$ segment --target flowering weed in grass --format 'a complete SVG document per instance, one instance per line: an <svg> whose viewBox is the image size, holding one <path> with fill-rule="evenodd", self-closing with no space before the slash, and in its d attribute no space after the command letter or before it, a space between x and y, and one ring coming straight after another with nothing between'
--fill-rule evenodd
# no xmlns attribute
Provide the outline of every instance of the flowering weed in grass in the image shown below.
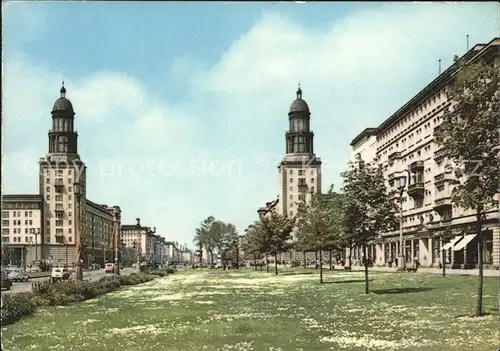
<svg viewBox="0 0 500 351"><path fill-rule="evenodd" d="M12 351L37 350L135 351L148 350L196 351L205 350L219 351L232 350L276 351L373 350L494 350L498 339L497 330L500 322L497 316L491 315L479 319L467 317L475 311L476 277L451 276L444 278L435 275L378 273L370 273L372 294L363 295L363 274L354 272L326 272L324 285L319 284L317 274L297 274L305 271L299 269L280 276L248 270L223 272L205 271L185 272L108 294L99 298L63 308L48 308L5 329L4 338L6 349ZM499 286L496 280L485 278L485 306L490 313L495 307L495 296Z"/></svg>

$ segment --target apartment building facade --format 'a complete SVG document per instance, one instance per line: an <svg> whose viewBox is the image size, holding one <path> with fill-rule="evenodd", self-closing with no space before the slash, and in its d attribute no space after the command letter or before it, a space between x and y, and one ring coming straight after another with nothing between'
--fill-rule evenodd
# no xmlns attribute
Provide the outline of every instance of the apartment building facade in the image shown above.
<svg viewBox="0 0 500 351"><path fill-rule="evenodd" d="M462 209L451 201L452 181L455 177L454 166L434 139L439 130L443 114L449 105L446 92L457 67L453 65L440 75L377 128L367 128L356 137L351 143L353 150L352 156L360 154L365 162L377 162L383 166L388 189L396 190L398 183L396 179L407 175L409 180L401 198L394 198L402 207L402 223L404 239L404 251L407 263L413 264L417 259L422 266L433 267L439 266L442 261L442 249L446 250L445 263L453 267L469 267L477 265L477 239L473 226L476 220L474 211ZM498 205L488 209L484 223L485 235L485 265L500 267L500 227ZM400 252L399 231L387 233L382 233L369 248L369 258L377 265L395 265ZM500 39L496 38L489 43L476 45L462 57L466 60L498 58ZM456 234L453 240L444 246L438 234L446 228L451 228ZM362 248L356 247L353 253L354 261L362 259Z"/></svg>
<svg viewBox="0 0 500 351"><path fill-rule="evenodd" d="M2 250L1 254L2 258L2 264L10 264L19 265L37 260L41 257L40 247L41 241L41 237L40 233L41 229L42 213L41 209L42 203L39 195L27 194L22 195L2 195L2 225L1 236Z"/></svg>

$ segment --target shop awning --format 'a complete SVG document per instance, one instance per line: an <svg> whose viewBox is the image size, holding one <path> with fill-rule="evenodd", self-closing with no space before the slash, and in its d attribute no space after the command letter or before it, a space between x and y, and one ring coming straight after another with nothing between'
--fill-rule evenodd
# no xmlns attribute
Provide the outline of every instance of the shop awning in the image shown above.
<svg viewBox="0 0 500 351"><path fill-rule="evenodd" d="M478 234L468 234L470 235L466 235L463 240L462 240L455 245L452 250L455 251L459 251L465 248L467 244L471 242L476 236Z"/></svg>
<svg viewBox="0 0 500 351"><path fill-rule="evenodd" d="M441 250L448 250L452 248L459 240L463 238L463 236L461 235L455 237L442 247Z"/></svg>

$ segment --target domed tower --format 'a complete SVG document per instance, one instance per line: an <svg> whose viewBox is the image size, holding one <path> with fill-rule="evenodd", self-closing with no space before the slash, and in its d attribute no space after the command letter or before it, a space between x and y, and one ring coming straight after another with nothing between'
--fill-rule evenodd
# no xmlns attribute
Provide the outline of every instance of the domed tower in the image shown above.
<svg viewBox="0 0 500 351"><path fill-rule="evenodd" d="M286 154L313 154L313 141L314 133L310 131L310 112L309 107L306 101L302 99L302 91L299 84L299 87L296 93L296 98L292 103L288 114L289 118L289 130L286 134Z"/></svg>
<svg viewBox="0 0 500 351"><path fill-rule="evenodd" d="M66 97L66 89L63 82L60 91L60 96L53 105L51 113L52 119L52 128L48 131L49 146L47 155L39 160L40 169L39 176L40 195L42 200L40 242L42 259L51 259L55 262L76 262L77 252L77 242L82 253L86 244L86 234L77 223L81 223L81 218L85 219L86 189L86 167L78 154L77 145L78 134L74 131L74 119L75 113L71 102Z"/></svg>
<svg viewBox="0 0 500 351"><path fill-rule="evenodd" d="M71 102L66 97L66 89L63 82L60 92L60 97L55 102L51 113L52 115L52 128L49 132L49 154L77 154L77 141L78 135L74 130L74 119L75 113Z"/></svg>
<svg viewBox="0 0 500 351"><path fill-rule="evenodd" d="M299 85L296 95L296 99L292 103L288 113L289 125L289 129L286 133L286 153L283 159L278 166L278 202L277 209L283 215L293 216L297 214L299 201L308 203L311 199L312 194L321 193L321 160L314 154L313 139L314 135L310 128L310 118L311 114L307 103L303 98L303 92ZM282 260L293 259L301 259L300 254L292 251L290 257L282 257Z"/></svg>

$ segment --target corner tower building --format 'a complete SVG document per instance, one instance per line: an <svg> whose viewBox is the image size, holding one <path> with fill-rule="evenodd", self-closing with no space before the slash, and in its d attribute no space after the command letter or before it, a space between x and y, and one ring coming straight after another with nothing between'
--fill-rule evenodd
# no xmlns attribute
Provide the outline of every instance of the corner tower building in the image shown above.
<svg viewBox="0 0 500 351"><path fill-rule="evenodd" d="M278 166L278 210L281 214L293 216L297 213L298 207L298 203L302 201L309 202L311 198L311 193L321 193L321 161L314 153L314 134L310 128L310 118L311 114L307 103L302 97L302 91L300 85L296 93L296 98L292 103L288 114L289 120L289 129L286 133L285 137L286 143L286 154Z"/></svg>
<svg viewBox="0 0 500 351"><path fill-rule="evenodd" d="M41 235L42 258L52 260L54 264L63 263L73 264L76 260L77 226L79 222L81 228L85 220L86 178L86 168L78 154L77 133L74 129L75 113L71 102L66 97L66 90L64 83L60 91L60 96L55 102L51 113L52 117L52 127L48 134L49 143L48 148L48 154L39 160L40 170L39 177L40 192L42 203L42 212ZM80 230L81 235L80 244L83 250L86 244L84 230ZM79 196L75 194L76 189Z"/></svg>

